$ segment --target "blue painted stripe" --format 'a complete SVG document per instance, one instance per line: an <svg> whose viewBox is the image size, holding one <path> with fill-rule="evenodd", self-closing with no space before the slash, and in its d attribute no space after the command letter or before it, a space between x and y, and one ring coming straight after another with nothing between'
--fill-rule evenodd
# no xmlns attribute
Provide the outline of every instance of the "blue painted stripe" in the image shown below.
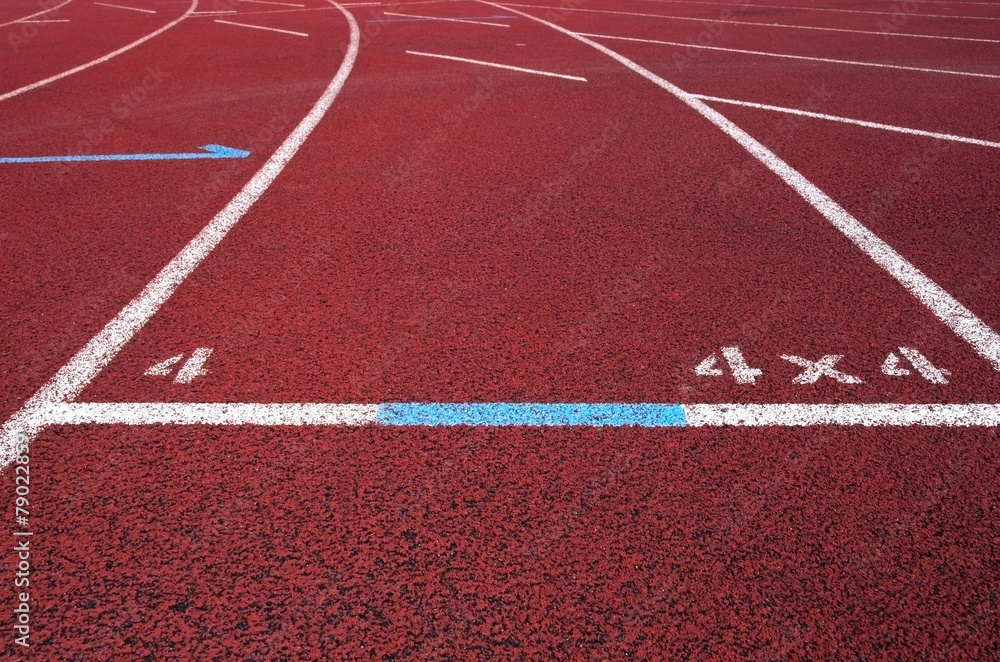
<svg viewBox="0 0 1000 662"><path fill-rule="evenodd" d="M122 161L198 159L246 158L250 152L213 144L202 146L203 152L183 153L95 155L77 155L34 157L0 157L0 164L11 163L73 162L94 161Z"/></svg>
<svg viewBox="0 0 1000 662"><path fill-rule="evenodd" d="M375 423L396 426L451 426L458 425L481 426L612 426L679 427L687 426L682 406L675 404L621 404L617 403L573 404L507 403L383 403L379 407Z"/></svg>

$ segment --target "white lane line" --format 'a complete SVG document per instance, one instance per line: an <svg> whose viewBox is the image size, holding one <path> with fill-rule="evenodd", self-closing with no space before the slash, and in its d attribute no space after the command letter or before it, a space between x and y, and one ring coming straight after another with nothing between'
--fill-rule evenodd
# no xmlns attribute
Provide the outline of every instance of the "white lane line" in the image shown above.
<svg viewBox="0 0 1000 662"><path fill-rule="evenodd" d="M257 4L262 4L282 6L292 7L299 8L305 8L307 5L292 3L280 2L276 2L268 0L238 0L241 2Z"/></svg>
<svg viewBox="0 0 1000 662"><path fill-rule="evenodd" d="M119 5L115 4L111 4L99 2L94 2L93 4L106 7L113 8L121 9L144 13L151 14L156 14L156 10L151 10Z"/></svg>
<svg viewBox="0 0 1000 662"><path fill-rule="evenodd" d="M196 12L192 14L193 17L206 16L229 15L234 15L238 13L237 11L210 11L208 12Z"/></svg>
<svg viewBox="0 0 1000 662"><path fill-rule="evenodd" d="M578 81L587 82L586 78L537 70L477 60L445 55L427 53L407 50L407 54L455 61L509 70L526 73Z"/></svg>
<svg viewBox="0 0 1000 662"><path fill-rule="evenodd" d="M308 37L308 34L299 32L292 31L269 27L233 22L221 19L217 19L213 22L228 25L249 28L268 31L286 34L303 37Z"/></svg>
<svg viewBox="0 0 1000 662"><path fill-rule="evenodd" d="M335 9L328 6L326 7L318 7L299 9L263 10L265 11L250 11L236 12L241 16L261 15L270 14L281 14L307 12L322 11L330 11Z"/></svg>
<svg viewBox="0 0 1000 662"><path fill-rule="evenodd" d="M802 426L825 425L890 426L982 426L995 427L1000 425L1000 405L996 404L721 404L714 405L682 405L688 426Z"/></svg>
<svg viewBox="0 0 1000 662"><path fill-rule="evenodd" d="M450 18L427 16L407 14L388 12L384 12L384 16L391 16L413 18L451 22L473 24L490 26L507 28L511 27L507 24L503 24L484 21Z"/></svg>
<svg viewBox="0 0 1000 662"><path fill-rule="evenodd" d="M761 22L734 20L717 18L691 17L591 9L585 9L577 7L568 7L564 9L559 7L522 4L511 4L506 6L541 9L560 11L582 12L657 18L671 20L719 23L741 25L833 32L899 37L903 37L957 41L991 43L1000 44L1000 40L980 38L933 35L892 31L871 31L851 29Z"/></svg>
<svg viewBox="0 0 1000 662"><path fill-rule="evenodd" d="M742 106L819 119L906 134L1000 149L1000 142L989 141L948 134L927 131L825 114L789 108L697 94L692 94L693 97L706 101Z"/></svg>
<svg viewBox="0 0 1000 662"><path fill-rule="evenodd" d="M558 25L503 5L483 0L476 0L482 4L514 12L553 29L594 48L667 91L701 115L733 139L792 188L807 202L876 263L893 277L957 335L964 340L982 357L1000 372L1000 336L973 313L898 253L815 185L762 144L706 103L631 60L599 43L586 38Z"/></svg>
<svg viewBox="0 0 1000 662"><path fill-rule="evenodd" d="M865 14L893 16L901 12L879 11L848 9L774 5L753 3L746 5L744 9L767 8L784 9L796 11L814 11ZM909 18L940 18L966 20L986 20L993 21L1000 20L1000 17L989 17L958 15L910 13L905 15ZM724 6L740 10L740 5L732 3L691 0L644 0L660 4L680 4L685 5L690 4L720 6Z"/></svg>
<svg viewBox="0 0 1000 662"><path fill-rule="evenodd" d="M54 6L35 13L21 18L4 23L0 23L0 28L18 23L25 22L35 17L56 11L57 10L73 1L74 0L66 0Z"/></svg>
<svg viewBox="0 0 1000 662"><path fill-rule="evenodd" d="M378 404L272 403L63 403L50 404L44 414L49 425L249 425L272 426L357 426L377 423ZM896 404L868 403L863 404L680 404L684 413L686 427L725 426L755 427L760 426L794 427L824 425L875 426L971 426L1000 427L1000 404Z"/></svg>
<svg viewBox="0 0 1000 662"><path fill-rule="evenodd" d="M835 59L811 56L806 56L776 53L724 47L695 45L686 43L618 36L587 33L575 33L586 37L674 46L686 48L693 48L762 56L849 65L943 74L994 79L1000 79L1000 75L941 69L926 68L910 66Z"/></svg>
<svg viewBox="0 0 1000 662"><path fill-rule="evenodd" d="M0 102L4 101L28 91L36 89L94 66L108 61L115 57L132 49L156 37L172 28L190 16L197 8L198 0L191 0L191 4L183 15L160 28L106 55L56 75L0 95Z"/></svg>
<svg viewBox="0 0 1000 662"><path fill-rule="evenodd" d="M327 0L344 15L350 25L350 43L335 77L311 109L262 167L234 198L162 269L156 277L6 422L0 432L0 470L9 465L24 434L30 439L47 424L46 410L54 404L72 400L112 361L117 354L152 317L184 281L212 251L275 180L327 112L342 88L354 64L360 45L360 31L353 15L332 0Z"/></svg>
<svg viewBox="0 0 1000 662"><path fill-rule="evenodd" d="M71 21L68 19L35 19L33 20L22 20L18 21L18 24L31 24L54 23L67 23Z"/></svg>
<svg viewBox="0 0 1000 662"><path fill-rule="evenodd" d="M306 425L331 426L374 424L379 405L375 404L276 403L272 404L242 403L54 403L47 408L46 417L50 425L107 424L141 425L162 424L195 425L230 425L301 426Z"/></svg>

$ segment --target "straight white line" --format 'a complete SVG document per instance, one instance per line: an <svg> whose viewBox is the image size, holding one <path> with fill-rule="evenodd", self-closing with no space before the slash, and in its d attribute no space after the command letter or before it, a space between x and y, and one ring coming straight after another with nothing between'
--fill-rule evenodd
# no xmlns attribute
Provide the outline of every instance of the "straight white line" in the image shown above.
<svg viewBox="0 0 1000 662"><path fill-rule="evenodd" d="M294 9L268 10L260 11L250 11L236 12L241 16L261 15L272 14L281 14L307 12L322 11L329 11L335 9L332 7L312 7L314 8Z"/></svg>
<svg viewBox="0 0 1000 662"><path fill-rule="evenodd" d="M237 11L210 11L208 12L197 12L192 14L193 17L205 16L228 15L234 15L238 13Z"/></svg>
<svg viewBox="0 0 1000 662"><path fill-rule="evenodd" d="M832 425L887 426L983 426L995 427L1000 425L1000 405L996 404L751 404L728 404L712 405L701 404L697 405L682 405L688 426L799 426Z"/></svg>
<svg viewBox="0 0 1000 662"><path fill-rule="evenodd" d="M228 21L221 19L217 19L213 22L228 25L242 27L268 31L303 37L308 37L309 35L305 33L298 32L274 28Z"/></svg>
<svg viewBox="0 0 1000 662"><path fill-rule="evenodd" d="M819 119L906 134L964 143L993 148L1000 148L1000 142L989 141L948 134L927 131L825 114L789 108L697 94L693 94L694 97L706 101L742 106Z"/></svg>
<svg viewBox="0 0 1000 662"><path fill-rule="evenodd" d="M509 24L504 24L482 21L462 19L427 16L387 12L383 12L385 16L392 16L413 18L451 22L473 24L509 28Z"/></svg>
<svg viewBox="0 0 1000 662"><path fill-rule="evenodd" d="M262 167L234 198L216 215L208 225L163 268L155 278L7 421L0 432L0 470L9 465L24 437L31 438L47 424L46 411L52 405L72 400L112 361L117 354L152 317L184 281L212 251L275 180L327 112L342 88L354 64L360 45L360 31L353 15L332 0L327 0L344 15L350 25L350 43L335 77L311 109Z"/></svg>
<svg viewBox="0 0 1000 662"><path fill-rule="evenodd" d="M884 269L955 333L964 340L980 355L1000 371L1000 336L974 314L877 236L810 181L762 144L721 114L696 97L604 45L581 36L565 28L526 13L511 9L507 6L483 0L477 0L482 4L514 12L551 28L596 49L670 93L701 115L733 139L792 188L807 202L876 263Z"/></svg>
<svg viewBox="0 0 1000 662"><path fill-rule="evenodd" d="M180 17L158 29L108 54L64 72L0 95L0 102L4 101L28 91L36 89L94 66L103 63L144 43L167 31L189 17L197 8L198 0L191 0L191 4L186 12Z"/></svg>
<svg viewBox="0 0 1000 662"><path fill-rule="evenodd" d="M74 0L64 0L62 3L27 16L11 21L4 23L0 23L0 28L27 21L32 18L56 11L57 10L73 1Z"/></svg>
<svg viewBox="0 0 1000 662"><path fill-rule="evenodd" d="M46 409L46 419L50 425L109 424L140 425L163 424L194 425L231 425L300 426L307 425L328 426L361 425L374 423L379 406L375 404L278 403L274 404L240 403L54 403Z"/></svg>
<svg viewBox="0 0 1000 662"><path fill-rule="evenodd" d="M150 14L154 14L158 13L154 10L151 10L119 5L99 2L94 2L95 6L96 5L113 8L121 9Z"/></svg>
<svg viewBox="0 0 1000 662"><path fill-rule="evenodd" d="M720 6L732 7L737 11L744 9L766 8L785 9L799 11L816 11L878 15L894 16L897 12L831 8L809 7L759 4L755 3L743 6L735 3L701 1L695 0L644 0L660 4L680 4L685 5L690 4ZM934 18L984 20L995 21L1000 19L1000 17L989 17L912 13L905 16L915 18Z"/></svg>
<svg viewBox="0 0 1000 662"><path fill-rule="evenodd" d="M794 55L724 47L694 45L686 43L587 33L575 33L582 36L595 38L675 46L685 48L703 49L761 56L860 66L921 72L996 79L1000 79L1000 75L918 67L836 59L811 56Z"/></svg>
<svg viewBox="0 0 1000 662"><path fill-rule="evenodd" d="M524 4L511 4L505 6L511 6L559 11L571 11L657 18L671 20L719 23L793 29L887 36L989 43L995 43L1000 44L1000 40L980 38L947 36L885 31L870 31L841 28L824 27L734 20L724 20L720 18L707 19L703 17L690 17L604 10L569 7L565 8Z"/></svg>
<svg viewBox="0 0 1000 662"><path fill-rule="evenodd" d="M532 74L554 77L576 81L587 82L585 78L574 76L542 71L495 63L446 55L434 54L407 50L406 54L449 60L486 66Z"/></svg>
<svg viewBox="0 0 1000 662"><path fill-rule="evenodd" d="M24 19L17 22L20 24L30 24L53 23L67 23L71 21L68 19L38 19L30 20Z"/></svg>
<svg viewBox="0 0 1000 662"><path fill-rule="evenodd" d="M275 2L268 0L238 0L246 3L262 4L282 6L292 7L299 8L305 8L307 5L293 3L279 2Z"/></svg>
<svg viewBox="0 0 1000 662"><path fill-rule="evenodd" d="M272 426L357 426L377 423L379 404L285 403L64 403L49 404L44 414L49 425L249 425ZM868 403L864 404L686 404L680 406L685 414L685 427L724 426L778 426L791 427L825 425L888 426L1000 426L1000 404L896 404Z"/></svg>

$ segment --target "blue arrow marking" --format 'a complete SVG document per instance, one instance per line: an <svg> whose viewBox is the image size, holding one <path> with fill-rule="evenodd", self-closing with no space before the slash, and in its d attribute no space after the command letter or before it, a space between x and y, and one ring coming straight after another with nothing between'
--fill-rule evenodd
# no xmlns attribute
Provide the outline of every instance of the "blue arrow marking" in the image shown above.
<svg viewBox="0 0 1000 662"><path fill-rule="evenodd" d="M92 155L66 156L31 157L12 157L0 158L0 164L11 163L63 162L72 161L119 161L142 160L208 159L243 158L249 156L250 152L213 144L200 147L205 152L183 153L146 154Z"/></svg>

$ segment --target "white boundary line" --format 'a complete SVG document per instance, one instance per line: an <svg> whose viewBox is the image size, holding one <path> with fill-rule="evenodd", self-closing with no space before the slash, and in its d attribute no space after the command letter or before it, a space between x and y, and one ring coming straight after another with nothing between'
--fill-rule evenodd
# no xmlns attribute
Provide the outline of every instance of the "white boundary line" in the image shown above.
<svg viewBox="0 0 1000 662"><path fill-rule="evenodd" d="M826 425L892 426L983 426L994 427L1000 425L1000 405L996 404L723 404L719 405L681 405L689 427L715 426L803 426Z"/></svg>
<svg viewBox="0 0 1000 662"><path fill-rule="evenodd" d="M911 66L844 60L828 58L766 52L725 47L694 45L687 43L588 33L579 32L575 34L587 37L663 45L728 52L761 56L811 61L838 64L861 66L911 71L927 73L935 73L995 79L1000 79L1000 75L939 69L925 68Z"/></svg>
<svg viewBox="0 0 1000 662"><path fill-rule="evenodd" d="M0 102L7 100L28 91L34 90L56 81L110 60L156 37L172 28L190 16L197 8L199 0L191 0L191 4L182 16L154 31L108 54L64 72L0 95Z"/></svg>
<svg viewBox="0 0 1000 662"><path fill-rule="evenodd" d="M127 305L5 423L0 431L0 469L8 466L25 435L30 439L47 424L46 411L54 405L72 400L110 363L121 349L152 317L174 292L223 239L275 180L327 112L342 88L353 67L360 45L360 30L353 16L333 0L327 0L345 16L350 26L350 44L336 75L312 108L247 184L157 275L136 298Z"/></svg>
<svg viewBox="0 0 1000 662"><path fill-rule="evenodd" d="M1 28L18 23L25 22L37 16L40 16L44 14L50 13L72 2L74 0L65 0L62 3L52 7L21 18L4 23L0 23L0 28Z"/></svg>
<svg viewBox="0 0 1000 662"><path fill-rule="evenodd" d="M220 19L217 19L213 22L221 24L268 31L286 34L303 37L307 37L310 35L304 33L269 27L247 24L228 21Z"/></svg>
<svg viewBox="0 0 1000 662"><path fill-rule="evenodd" d="M975 351L1000 372L1000 336L973 313L903 257L810 181L762 144L721 114L701 100L631 60L599 43L545 20L487 0L476 0L482 4L516 13L553 29L592 47L665 90L687 105L729 136L793 189L847 238L894 278Z"/></svg>
<svg viewBox="0 0 1000 662"><path fill-rule="evenodd" d="M583 82L587 82L586 78L537 70L529 69L513 66L459 57L436 54L407 50L406 53L412 55L449 60L521 72Z"/></svg>
<svg viewBox="0 0 1000 662"><path fill-rule="evenodd" d="M927 131L825 114L789 108L697 94L693 94L694 97L706 101L754 108L848 124L906 134L1000 149L1000 142L989 141L955 135Z"/></svg>
<svg viewBox="0 0 1000 662"><path fill-rule="evenodd" d="M388 12L384 12L384 16L392 16L413 18L451 22L473 24L507 28L511 25L490 22L473 20L439 17L417 15Z"/></svg>
<svg viewBox="0 0 1000 662"><path fill-rule="evenodd" d="M221 425L300 426L356 426L376 423L380 405L374 404L289 403L53 403L44 410L48 425ZM791 427L825 425L870 426L1000 426L1000 404L897 404L868 403L862 404L680 404L685 416L685 425L676 427L735 426L744 427L777 426Z"/></svg>
<svg viewBox="0 0 1000 662"><path fill-rule="evenodd" d="M557 11L571 11L657 18L669 20L692 21L703 23L720 23L740 25L834 32L899 37L903 37L1000 44L1000 40L980 38L931 35L912 33L881 31L870 31L839 28L745 21L716 18L690 17L604 10L569 7L565 8L524 4L510 4L506 6L541 9Z"/></svg>
<svg viewBox="0 0 1000 662"><path fill-rule="evenodd" d="M796 11L818 11L893 16L896 12L814 7L810 7L775 5L753 3L745 6L746 9L763 8L785 9ZM702 1L696 0L643 0L659 4L679 4L686 5L690 4L720 6L740 9L741 5L734 3ZM909 18L939 18L965 20L967 19L997 21L1000 17L986 17L959 15L928 14L913 13L905 15Z"/></svg>
<svg viewBox="0 0 1000 662"><path fill-rule="evenodd" d="M119 5L115 4L111 4L100 2L95 2L92 4L105 7L121 9L150 14L154 14L158 13L154 10L151 10Z"/></svg>
<svg viewBox="0 0 1000 662"><path fill-rule="evenodd" d="M307 6L303 4L280 2L276 2L268 0L239 0L240 2L258 4L262 4L282 6L298 8L304 8Z"/></svg>
<svg viewBox="0 0 1000 662"><path fill-rule="evenodd" d="M61 23L66 23L70 22L70 19L38 19L32 20L24 19L17 22L17 23L22 24L38 24Z"/></svg>

